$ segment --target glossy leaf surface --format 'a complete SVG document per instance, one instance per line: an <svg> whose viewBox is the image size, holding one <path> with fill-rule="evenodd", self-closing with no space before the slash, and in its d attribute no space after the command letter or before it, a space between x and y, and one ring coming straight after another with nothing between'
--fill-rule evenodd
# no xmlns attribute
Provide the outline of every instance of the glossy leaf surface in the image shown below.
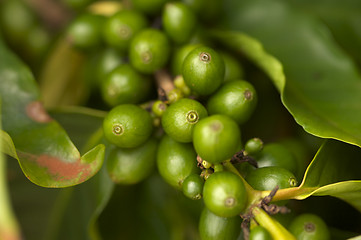
<svg viewBox="0 0 361 240"><path fill-rule="evenodd" d="M81 103L88 97L90 89L86 85L84 73L85 63L85 59L84 55L71 46L63 37L57 43L47 60L47 61L42 70L40 78L40 92L46 108L51 107L55 107L61 105L75 105Z"/></svg>
<svg viewBox="0 0 361 240"><path fill-rule="evenodd" d="M303 14L292 8L284 1L274 0L270 1L260 0L254 1L248 0L246 1L228 1L226 24L235 30L240 30L257 38L263 43L264 48L252 39L245 40L243 34L231 33L224 33L222 37L224 42L239 50L252 60L266 72L280 91L283 103L301 126L310 133L320 137L337 139L349 143L361 146L361 135L359 130L361 126L361 79L355 65L336 43L323 24L311 17ZM269 61L269 54L272 55L280 61ZM283 68L283 75L279 62ZM250 43L253 48L247 47ZM236 46L235 42L241 43Z"/></svg>
<svg viewBox="0 0 361 240"><path fill-rule="evenodd" d="M33 77L29 69L14 55L7 49L3 42L0 41L0 53L2 57L0 60L0 93L2 104L2 112L3 128L10 137L13 143L11 143L9 138L2 134L7 139L6 143L8 147L14 145L16 149L17 158L24 173L31 181L38 185L46 187L65 187L75 185L85 181L94 175L99 170L102 165L104 157L104 145L99 145L94 148L82 156L66 134L62 127L47 114L40 101L40 95ZM15 149L8 148L8 152L14 154Z"/></svg>
<svg viewBox="0 0 361 240"><path fill-rule="evenodd" d="M47 232L48 239L101 239L98 229L98 218L107 204L113 193L114 185L109 176L104 164L100 171L92 178L83 184L62 190L55 203L55 210L51 216L49 229ZM77 147L82 151L86 151L100 142L104 142L102 128L103 117L105 116L105 112L82 107L64 107L51 112L51 116L59 122L69 134L69 136ZM106 145L105 156L106 160L110 150L108 143L103 143Z"/></svg>
<svg viewBox="0 0 361 240"><path fill-rule="evenodd" d="M323 21L331 31L333 35L342 48L360 64L361 64L361 39L359 23L361 20L361 2L356 0L346 0L342 1L334 0L320 0L316 1L308 0L291 0L292 4L299 9L301 9L304 13L309 14Z"/></svg>
<svg viewBox="0 0 361 240"><path fill-rule="evenodd" d="M273 239L286 240L294 240L296 239L292 234L288 232L288 230L281 225L278 221L274 219L269 215L262 209L258 207L256 207L252 209L252 213L254 216L256 221L270 233L273 238Z"/></svg>
<svg viewBox="0 0 361 240"><path fill-rule="evenodd" d="M361 211L361 177L359 173L360 165L359 161L354 161L361 158L361 150L357 147L333 140L327 140L322 146L307 169L302 182L299 187L279 190L273 200L282 199L289 199L291 198L301 200L313 195L314 196L325 196L327 195L339 198Z"/></svg>

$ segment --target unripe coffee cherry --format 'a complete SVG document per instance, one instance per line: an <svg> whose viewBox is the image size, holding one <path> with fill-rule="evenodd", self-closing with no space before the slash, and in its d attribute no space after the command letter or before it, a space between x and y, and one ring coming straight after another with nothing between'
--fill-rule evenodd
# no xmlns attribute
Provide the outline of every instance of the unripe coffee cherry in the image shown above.
<svg viewBox="0 0 361 240"><path fill-rule="evenodd" d="M273 190L277 185L281 189L293 187L297 187L297 181L295 177L291 172L286 169L279 167L262 167L264 168L259 168L252 171L248 174L246 180L254 189L262 191L267 190Z"/></svg>
<svg viewBox="0 0 361 240"><path fill-rule="evenodd" d="M240 177L235 174L231 172L222 171L213 173L206 181L204 185L203 192L203 196L204 202L206 207L215 214L222 217L233 217L238 215L245 209L247 201L247 193L244 185Z"/></svg>
<svg viewBox="0 0 361 240"><path fill-rule="evenodd" d="M159 100L158 100L154 102L152 106L152 111L156 116L161 117L164 113L166 110L168 106L163 101Z"/></svg>
<svg viewBox="0 0 361 240"><path fill-rule="evenodd" d="M191 174L185 179L182 185L183 192L185 196L193 200L198 200L202 198L203 187L204 183L204 179L198 174Z"/></svg>
<svg viewBox="0 0 361 240"><path fill-rule="evenodd" d="M229 81L243 78L243 70L244 72L242 65L241 65L239 60L234 57L230 54L226 52L222 51L220 53L224 61L225 65L225 75L224 79L225 81Z"/></svg>
<svg viewBox="0 0 361 240"><path fill-rule="evenodd" d="M146 178L153 170L155 166L158 141L154 138L150 137L144 144L134 148L114 148L110 153L107 159L107 169L110 177L115 183L124 184L134 184L139 182Z"/></svg>
<svg viewBox="0 0 361 240"><path fill-rule="evenodd" d="M219 163L223 161L231 158L237 151L241 145L241 133L239 128L237 124L230 118L226 116L222 115L214 115L203 119L197 123L193 131L193 144L196 151L199 156L203 159L213 164Z"/></svg>
<svg viewBox="0 0 361 240"><path fill-rule="evenodd" d="M250 232L249 239L250 240L271 240L273 239L269 232L264 228L261 226L257 226L253 228L252 228Z"/></svg>
<svg viewBox="0 0 361 240"><path fill-rule="evenodd" d="M276 142L272 143L265 144L263 150L257 154L254 155L260 168L265 167L273 166L285 168L286 169L294 174L297 174L298 170L298 163L292 152L286 147L283 144Z"/></svg>
<svg viewBox="0 0 361 240"><path fill-rule="evenodd" d="M204 106L200 103L195 100L183 98L174 103L170 105L164 113L162 117L162 125L165 132L171 137L177 141L182 142L191 142L193 137L192 137L194 126L202 119L208 116L207 112Z"/></svg>
<svg viewBox="0 0 361 240"><path fill-rule="evenodd" d="M257 100L257 95L255 90L253 86L248 82L241 80L235 80L233 81L225 82L209 99L207 103L207 108L211 115L214 114L223 114L229 116L239 124L242 124L248 120L253 112L256 106Z"/></svg>
<svg viewBox="0 0 361 240"><path fill-rule="evenodd" d="M259 138L252 138L247 141L245 145L245 152L249 155L255 154L261 152L261 149L262 151L264 145L262 140Z"/></svg>
<svg viewBox="0 0 361 240"><path fill-rule="evenodd" d="M145 100L149 96L152 89L152 82L150 78L141 74L134 69L130 64L124 64L117 67L107 75L101 85L101 91L103 99L111 106L115 106L120 104L133 103L140 103Z"/></svg>
<svg viewBox="0 0 361 240"><path fill-rule="evenodd" d="M99 47L102 41L101 36L101 31L104 21L104 17L98 15L90 14L83 14L78 17L72 22L67 31L66 37L69 42L76 47L80 49L87 50Z"/></svg>
<svg viewBox="0 0 361 240"><path fill-rule="evenodd" d="M159 145L157 156L157 164L158 170L160 174L166 182L177 189L182 190L182 186L183 182L189 175L198 171L196 160L197 155L196 154L191 143L181 143L174 140L170 137L168 135L164 135Z"/></svg>
<svg viewBox="0 0 361 240"><path fill-rule="evenodd" d="M323 219L314 214L306 213L307 214L302 214L298 216L292 221L290 226L289 229L292 234L298 239L305 240L327 240L331 239L330 232L326 224L323 220Z"/></svg>
<svg viewBox="0 0 361 240"><path fill-rule="evenodd" d="M171 59L171 69L172 73L174 76L183 74L182 73L182 67L184 60L190 52L196 48L202 46L199 44L187 44L175 49Z"/></svg>
<svg viewBox="0 0 361 240"><path fill-rule="evenodd" d="M240 227L242 220L239 216L228 218L221 217L213 213L205 207L202 212L200 217L199 228L199 232L201 240L222 240L220 239L229 240L234 240L238 239L241 231Z"/></svg>
<svg viewBox="0 0 361 240"><path fill-rule="evenodd" d="M163 67L167 63L170 53L170 44L168 39L166 35L162 32L160 30L147 28L141 31L135 36L131 42L130 47L130 54L129 52L130 61L134 68L143 73L151 74Z"/></svg>
<svg viewBox="0 0 361 240"><path fill-rule="evenodd" d="M201 95L209 95L216 91L220 86L224 80L225 66L223 60L219 54L211 48L207 47L197 47L188 54L183 63L182 72L185 82L191 90L196 92Z"/></svg>
<svg viewBox="0 0 361 240"><path fill-rule="evenodd" d="M104 25L103 34L105 40L108 45L113 47L122 52L127 52L130 44L131 39L141 30L148 26L147 19L143 15L135 11L129 10L123 10L108 18Z"/></svg>
<svg viewBox="0 0 361 240"><path fill-rule="evenodd" d="M150 136L153 130L152 119L149 113L145 110L136 105L130 104L124 104L116 107L111 110L105 118L103 122L103 126L104 134L108 141L115 145L119 147L128 148L136 147L144 143Z"/></svg>
<svg viewBox="0 0 361 240"><path fill-rule="evenodd" d="M179 2L172 2L166 4L163 11L162 18L163 27L165 31L170 38L172 40L176 43L180 44L185 43L190 39L196 27L197 20L195 15L189 7L183 3Z"/></svg>

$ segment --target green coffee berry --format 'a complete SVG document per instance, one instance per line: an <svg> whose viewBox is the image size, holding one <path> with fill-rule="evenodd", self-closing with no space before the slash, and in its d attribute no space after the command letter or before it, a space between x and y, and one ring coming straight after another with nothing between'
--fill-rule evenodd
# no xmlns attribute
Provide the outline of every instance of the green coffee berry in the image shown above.
<svg viewBox="0 0 361 240"><path fill-rule="evenodd" d="M259 168L252 171L247 175L246 180L254 189L262 191L267 190L273 190L277 185L281 189L293 187L297 187L297 181L295 177L291 172L286 169L279 167L262 167L264 168Z"/></svg>
<svg viewBox="0 0 361 240"><path fill-rule="evenodd" d="M170 104L174 103L183 98L183 94L181 90L176 88L171 90L167 93L168 103Z"/></svg>
<svg viewBox="0 0 361 240"><path fill-rule="evenodd" d="M164 113L166 110L168 106L162 101L158 100L154 102L152 106L152 110L155 115L159 117L161 117Z"/></svg>
<svg viewBox="0 0 361 240"><path fill-rule="evenodd" d="M171 69L172 73L174 76L181 75L182 73L182 67L184 60L190 52L196 48L202 46L199 44L188 44L183 46L182 46L175 49L174 53L172 54L171 63Z"/></svg>
<svg viewBox="0 0 361 240"><path fill-rule="evenodd" d="M127 52L131 41L134 36L141 30L147 27L148 23L146 18L141 14L133 10L123 10L119 12L108 18L104 24L103 35L106 43L110 46L122 52Z"/></svg>
<svg viewBox="0 0 361 240"><path fill-rule="evenodd" d="M102 42L101 32L105 18L101 16L93 14L82 14L73 21L70 25L67 31L66 36L67 40L74 46L80 49L87 50L96 48L100 46Z"/></svg>
<svg viewBox="0 0 361 240"><path fill-rule="evenodd" d="M131 64L140 72L149 74L153 73L163 67L164 67L168 60L170 53L170 45L169 41L167 37L164 33L159 30L155 29L144 29L134 36L131 42L129 55Z"/></svg>
<svg viewBox="0 0 361 240"><path fill-rule="evenodd" d="M193 144L198 155L203 159L213 164L219 163L226 160L231 158L237 151L241 145L241 133L239 128L237 124L230 118L226 116L222 115L213 115L200 120L194 128L193 133Z"/></svg>
<svg viewBox="0 0 361 240"><path fill-rule="evenodd" d="M111 106L115 106L120 104L133 103L140 103L146 100L150 95L152 88L152 82L150 78L143 75L139 73L129 64L124 64L117 67L107 75L101 86L101 91L103 99Z"/></svg>
<svg viewBox="0 0 361 240"><path fill-rule="evenodd" d="M240 234L241 230L240 226L241 224L241 218L238 216L227 218L221 217L213 213L205 207L202 212L200 218L199 227L199 231L201 240L218 240L223 239L232 240L236 240Z"/></svg>
<svg viewBox="0 0 361 240"><path fill-rule="evenodd" d="M263 141L259 138L252 138L247 141L245 145L245 152L249 155L255 154L260 152L263 148Z"/></svg>
<svg viewBox="0 0 361 240"><path fill-rule="evenodd" d="M249 239L250 240L271 240L273 239L269 232L264 228L261 226L257 226L253 228L252 228L250 232Z"/></svg>
<svg viewBox="0 0 361 240"><path fill-rule="evenodd" d="M245 209L247 201L247 193L243 183L239 176L233 173L224 171L222 172L216 172L211 175L206 181L204 185L203 192L203 196L204 202L206 207L215 214L221 217L233 217L239 215Z"/></svg>
<svg viewBox="0 0 361 240"><path fill-rule="evenodd" d="M242 124L248 120L253 112L256 106L257 100L257 95L255 90L249 82L238 80L233 81L225 82L209 99L207 103L207 108L211 115L216 114L223 114L228 116L235 120L238 124Z"/></svg>
<svg viewBox="0 0 361 240"><path fill-rule="evenodd" d="M170 137L168 135L164 135L159 145L157 156L157 164L158 170L160 174L166 182L177 189L181 190L183 182L190 174L198 172L196 161L196 154L191 143L181 143L174 140Z"/></svg>
<svg viewBox="0 0 361 240"><path fill-rule="evenodd" d="M118 53L119 52L112 48L106 48L100 52L96 54L95 58L96 58L95 74L96 82L98 83L97 86L98 86L103 82L107 75L108 74L118 66L125 63L125 58Z"/></svg>
<svg viewBox="0 0 361 240"><path fill-rule="evenodd" d="M230 54L226 52L223 51L219 53L221 54L223 61L224 59L225 67L225 75L224 79L225 81L229 81L233 80L242 79L243 75L243 68L239 61L234 57Z"/></svg>
<svg viewBox="0 0 361 240"><path fill-rule="evenodd" d="M193 130L195 125L202 119L208 116L207 112L204 106L200 103L195 100L183 98L170 105L164 113L162 117L162 125L165 132L171 137L177 141L182 142L191 142L193 137Z"/></svg>
<svg viewBox="0 0 361 240"><path fill-rule="evenodd" d="M153 170L155 166L158 142L155 138L151 138L141 145L137 147L133 148L114 148L110 153L106 163L109 175L114 182L122 184L134 184L139 182L146 178Z"/></svg>
<svg viewBox="0 0 361 240"><path fill-rule="evenodd" d="M255 155L256 159L258 163L258 167L262 167L275 166L284 168L293 173L293 174L297 174L298 168L297 160L296 159L290 150L280 143L269 143L265 145L263 149L260 153Z"/></svg>
<svg viewBox="0 0 361 240"><path fill-rule="evenodd" d="M189 7L183 3L179 2L172 2L166 4L163 11L162 18L163 27L165 31L170 38L172 40L176 43L180 44L185 43L190 39L196 27L197 20L195 15Z"/></svg>
<svg viewBox="0 0 361 240"><path fill-rule="evenodd" d="M213 166L214 172L219 172L224 171L224 168L222 164L216 164Z"/></svg>
<svg viewBox="0 0 361 240"><path fill-rule="evenodd" d="M147 111L143 109L138 106L131 104L124 104L116 107L111 110L104 119L103 124L104 135L108 141L115 145L119 147L126 148L131 148L139 146L148 140L153 130L152 119L150 115Z"/></svg>
<svg viewBox="0 0 361 240"><path fill-rule="evenodd" d="M202 194L203 190L204 180L200 175L196 174L190 174L184 181L182 185L182 189L185 196L193 200L198 200L202 198Z"/></svg>
<svg viewBox="0 0 361 240"><path fill-rule="evenodd" d="M330 233L328 228L326 224L323 220L323 219L314 214L302 214L298 216L291 222L289 229L290 231L297 239L302 240L327 240L331 239Z"/></svg>
<svg viewBox="0 0 361 240"><path fill-rule="evenodd" d="M198 47L191 51L184 60L182 70L183 77L185 82L190 89L202 95L209 95L216 91L220 86L224 80L225 67L223 60L219 54L211 48L207 47Z"/></svg>

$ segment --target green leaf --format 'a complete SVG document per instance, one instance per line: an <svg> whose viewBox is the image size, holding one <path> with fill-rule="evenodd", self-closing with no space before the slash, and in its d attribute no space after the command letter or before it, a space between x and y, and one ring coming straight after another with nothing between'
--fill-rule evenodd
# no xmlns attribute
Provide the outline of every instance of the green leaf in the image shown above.
<svg viewBox="0 0 361 240"><path fill-rule="evenodd" d="M40 240L45 239L44 237L50 225L49 216L50 216L54 206L56 198L63 189L54 189L39 187L28 180L24 175L17 161L8 157L7 162L7 168L8 176L7 181L11 198L11 204L17 217L23 239L32 240Z"/></svg>
<svg viewBox="0 0 361 240"><path fill-rule="evenodd" d="M291 199L296 199L301 200L311 196L325 196L327 195L339 198L350 204L361 212L361 183L359 171L361 165L360 161L354 161L361 158L361 149L357 147L333 140L327 140L322 146L306 170L303 180L299 187L279 190L275 195L274 200ZM264 192L263 196L267 196L267 192Z"/></svg>
<svg viewBox="0 0 361 240"><path fill-rule="evenodd" d="M252 207L252 213L256 221L270 233L273 239L286 240L295 240L296 238L285 228L276 220L274 219L267 213L262 209L258 207L254 207L253 209Z"/></svg>
<svg viewBox="0 0 361 240"><path fill-rule="evenodd" d="M361 2L356 0L346 0L342 1L334 0L320 0L316 1L310 0L292 0L291 2L299 9L306 13L314 16L321 20L326 24L341 47L345 49L349 55L353 57L361 65L361 39L359 23L361 20Z"/></svg>
<svg viewBox="0 0 361 240"><path fill-rule="evenodd" d="M317 196L321 196L330 195L342 199L360 211L361 211L361 180L353 180L356 179L360 179L359 169L361 164L354 159L361 159L361 151L358 147L347 145L343 143L329 140L322 146L311 163L306 171L303 181L299 188L301 192L305 189L309 191L299 195L295 199L304 199L312 195Z"/></svg>
<svg viewBox="0 0 361 240"><path fill-rule="evenodd" d="M107 204L113 192L114 184L109 177L105 167L101 167L103 168L92 178L88 181L80 185L65 189L60 193L56 203L55 210L52 215L50 220L50 224L47 232L46 239L101 239L98 229L98 218ZM109 144L104 141L102 130L102 125L103 119L106 113L102 111L81 107L62 107L50 112L51 116L61 124L69 134L69 136L79 148L86 151L91 146L93 146L103 141L105 145ZM110 150L108 145L105 151L105 158L106 160Z"/></svg>
<svg viewBox="0 0 361 240"><path fill-rule="evenodd" d="M265 72L270 78L273 82L277 89L281 92L284 87L285 83L285 77L282 64L279 60L270 54L266 51L261 43L256 39L244 33L239 32L235 31L212 31L211 34L229 48L237 51L240 53L245 55L249 60L253 62Z"/></svg>
<svg viewBox="0 0 361 240"><path fill-rule="evenodd" d="M46 108L53 108L62 105L77 105L85 101L88 97L90 93L90 89L84 79L82 69L84 66L85 60L85 56L72 47L70 43L63 38L60 38L47 60L42 70L40 78L40 91Z"/></svg>
<svg viewBox="0 0 361 240"><path fill-rule="evenodd" d="M50 218L50 222L46 237L45 239L54 240L58 239L83 240L91 239L93 240L102 239L98 231L97 221L99 216L107 204L113 192L114 184L110 179L105 168L102 168L98 174L88 181L80 185L65 189L63 189L57 200L55 206L55 210Z"/></svg>
<svg viewBox="0 0 361 240"><path fill-rule="evenodd" d="M1 152L6 154L14 158L18 158L17 157L16 149L13 142L11 138L7 133L2 130L0 132L0 137L2 145L2 147Z"/></svg>
<svg viewBox="0 0 361 240"><path fill-rule="evenodd" d="M282 102L300 125L309 133L324 138L330 138L361 146L361 104L361 78L354 63L337 45L325 26L320 22L291 8L287 3L277 0L246 0L244 1L227 1L225 21L226 25L235 30L240 30L260 40L263 44L264 50L254 39L245 37L241 34L231 33L224 33L222 39L235 49L243 53L269 74L274 83L280 91ZM244 44L243 46L234 46L232 41ZM284 75L282 73L279 62L282 63ZM271 53L275 58L269 58Z"/></svg>
<svg viewBox="0 0 361 240"><path fill-rule="evenodd" d="M9 51L0 39L0 55L2 56L0 60L0 93L2 104L2 121L4 131L11 137L12 141L2 132L1 138L6 140L7 152L14 156L15 150L20 165L25 175L33 182L38 185L46 187L65 187L75 185L83 182L89 179L99 170L102 165L104 157L104 145L98 145L82 156L59 124L50 117L44 109L40 101L40 96L34 79L29 69L14 55ZM11 148L12 144L17 149Z"/></svg>
<svg viewBox="0 0 361 240"><path fill-rule="evenodd" d="M199 239L199 235L197 230L199 217L203 206L203 201L194 201L187 198L180 192L169 185L156 172L145 180L132 186L122 185L117 185L109 202L99 219L99 228L103 239L124 239L141 240L146 239L167 240L172 239L176 240L185 239Z"/></svg>
<svg viewBox="0 0 361 240"><path fill-rule="evenodd" d="M361 182L360 180L358 181L345 181L327 185L319 188L311 193L310 194L310 195L317 196L324 196L328 195L339 198L348 203L360 211L361 211Z"/></svg>
<svg viewBox="0 0 361 240"><path fill-rule="evenodd" d="M89 108L76 106L66 106L68 107L63 107L52 110L49 112L52 118L56 119L56 120L65 130L68 134L74 144L82 151L88 151L92 146L96 145L100 141L103 136L102 127L103 120L106 114L106 112Z"/></svg>
<svg viewBox="0 0 361 240"><path fill-rule="evenodd" d="M305 188L310 187L319 187L338 182L342 181L351 180L361 179L361 175L359 173L359 168L361 165L358 161L354 161L361 158L361 150L357 147L340 142L332 140L328 140L323 144L306 170L305 175L303 181L301 185Z"/></svg>

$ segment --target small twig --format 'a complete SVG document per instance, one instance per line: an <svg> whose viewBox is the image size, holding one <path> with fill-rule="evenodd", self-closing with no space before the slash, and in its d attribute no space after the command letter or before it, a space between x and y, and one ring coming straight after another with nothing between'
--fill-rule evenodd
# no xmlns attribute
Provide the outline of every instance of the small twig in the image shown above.
<svg viewBox="0 0 361 240"><path fill-rule="evenodd" d="M145 110L149 112L152 112L152 107L154 103L154 101L150 101L148 102L143 105Z"/></svg>
<svg viewBox="0 0 361 240"><path fill-rule="evenodd" d="M270 193L269 195L263 198L260 204L260 206L267 205L271 202L276 193L279 189L279 188L278 184Z"/></svg>
<svg viewBox="0 0 361 240"><path fill-rule="evenodd" d="M168 101L167 94L168 93L175 88L174 84L170 75L167 71L163 70L160 70L155 73L155 77L158 91L158 96L159 100L164 101Z"/></svg>
<svg viewBox="0 0 361 240"><path fill-rule="evenodd" d="M60 29L64 27L71 19L72 15L70 13L63 5L58 2L60 1L42 0L26 0L26 2L30 7L34 9L39 17L43 20L44 24L46 24L49 29Z"/></svg>
<svg viewBox="0 0 361 240"><path fill-rule="evenodd" d="M165 90L159 87L158 90L158 99L164 102L168 101L168 98L166 94Z"/></svg>
<svg viewBox="0 0 361 240"><path fill-rule="evenodd" d="M256 160L252 157L244 154L244 150L242 150L233 155L231 159L231 163L240 163L247 162L256 168L258 168L258 164Z"/></svg>
<svg viewBox="0 0 361 240"><path fill-rule="evenodd" d="M250 222L254 217L252 213L252 208L254 207L258 207L264 210L267 214L272 215L279 213L285 214L286 213L290 212L290 211L287 207L283 206L279 206L274 204L270 204L270 203L275 195L279 189L279 186L276 186L270 193L270 194L265 197L257 204L253 205L250 210L246 214L240 215L243 220L242 224L241 225L243 232L244 239L247 240L249 239L250 230L249 228Z"/></svg>
<svg viewBox="0 0 361 240"><path fill-rule="evenodd" d="M203 161L203 160L198 154L197 157L197 167L201 169L205 169L205 168L202 163Z"/></svg>
<svg viewBox="0 0 361 240"><path fill-rule="evenodd" d="M283 213L284 214L290 212L290 211L287 207L283 206L279 206L274 204L270 204L270 203L278 190L279 190L279 186L276 186L270 193L269 195L263 198L259 205L262 208L269 214L272 215L279 213Z"/></svg>
<svg viewBox="0 0 361 240"><path fill-rule="evenodd" d="M247 240L249 239L250 231L250 221L251 217L247 217L246 219L245 217L241 224L241 227L243 234L244 239Z"/></svg>

